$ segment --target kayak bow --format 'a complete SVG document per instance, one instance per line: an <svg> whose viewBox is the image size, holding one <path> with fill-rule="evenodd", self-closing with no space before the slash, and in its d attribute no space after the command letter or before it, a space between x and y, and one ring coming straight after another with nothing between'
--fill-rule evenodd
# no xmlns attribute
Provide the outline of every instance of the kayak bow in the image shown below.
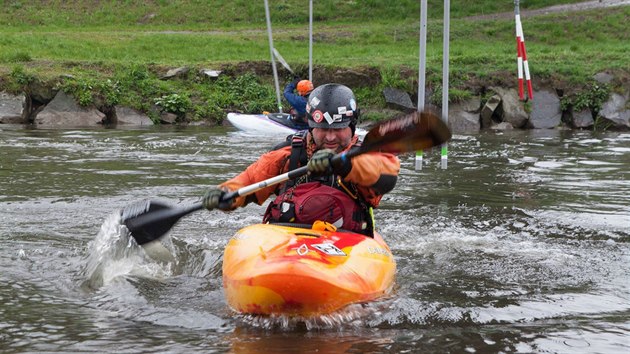
<svg viewBox="0 0 630 354"><path fill-rule="evenodd" d="M226 247L223 260L223 280L226 299L230 307L240 313L265 315L278 314L305 316L327 314L338 310L350 304L371 301L388 294L392 289L395 277L396 263L387 245L377 233L374 238L350 232L327 231L266 224L257 224L239 230Z"/></svg>

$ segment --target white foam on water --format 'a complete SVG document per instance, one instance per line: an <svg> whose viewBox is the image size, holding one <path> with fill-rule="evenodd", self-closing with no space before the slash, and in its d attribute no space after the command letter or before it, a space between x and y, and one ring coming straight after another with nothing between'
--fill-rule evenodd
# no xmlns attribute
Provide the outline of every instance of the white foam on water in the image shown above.
<svg viewBox="0 0 630 354"><path fill-rule="evenodd" d="M578 163L580 164L592 166L611 165L618 165L616 166L623 165L624 164L606 161L594 160L579 160ZM630 151L630 149L627 150Z"/></svg>
<svg viewBox="0 0 630 354"><path fill-rule="evenodd" d="M129 276L137 276L158 279L163 279L171 276L174 258L163 256L168 252L155 245L149 246L149 250L154 249L153 253L159 254L157 261L142 247L131 238L128 230L121 222L120 212L114 212L103 223L99 232L93 241L89 243L86 264L83 273L84 283L94 290L107 285L117 279Z"/></svg>
<svg viewBox="0 0 630 354"><path fill-rule="evenodd" d="M353 304L345 307L335 312L328 314L305 316L285 315L263 315L239 314L235 316L237 320L253 327L268 330L272 330L293 331L297 329L304 328L308 330L348 330L348 328L360 328L365 326L367 321L371 318L380 316L381 310L377 302L366 304Z"/></svg>

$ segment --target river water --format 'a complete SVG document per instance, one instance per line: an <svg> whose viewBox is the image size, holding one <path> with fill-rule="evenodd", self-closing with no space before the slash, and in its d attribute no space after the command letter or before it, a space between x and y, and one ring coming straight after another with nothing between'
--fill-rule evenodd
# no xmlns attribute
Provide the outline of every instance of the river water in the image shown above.
<svg viewBox="0 0 630 354"><path fill-rule="evenodd" d="M0 125L0 352L68 352L341 353L492 352L623 353L630 351L630 134L557 131L490 132L472 136L455 136L451 142L448 169L440 169L438 152L426 153L423 171L414 171L412 156L401 156L402 170L396 190L384 198L376 214L377 224L398 262L396 288L391 296L369 304L353 306L332 315L298 321L281 317L266 318L237 315L228 308L222 294L221 261L223 248L237 229L260 221L264 207L252 205L231 213L200 211L184 218L160 245L146 250L131 244L119 224L119 209L141 199L156 198L184 205L198 201L205 188L235 175L281 138L249 136L226 127L209 128L93 129L28 129Z"/></svg>

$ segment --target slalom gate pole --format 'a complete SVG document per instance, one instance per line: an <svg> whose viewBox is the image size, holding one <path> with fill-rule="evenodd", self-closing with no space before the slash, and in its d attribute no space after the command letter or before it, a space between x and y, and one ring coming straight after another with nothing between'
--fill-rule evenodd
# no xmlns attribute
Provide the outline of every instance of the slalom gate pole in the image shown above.
<svg viewBox="0 0 630 354"><path fill-rule="evenodd" d="M517 52L519 57L517 61L518 62L519 82L519 97L521 100L525 100L524 94L523 83L523 70L524 68L525 80L527 84L528 99L533 99L533 91L530 74L528 63L524 35L520 15L519 1L515 0L515 19L517 43Z"/></svg>
<svg viewBox="0 0 630 354"><path fill-rule="evenodd" d="M450 0L444 0L444 16L443 23L444 21L443 32L443 66L442 89L442 120L448 125L449 94L449 45L450 37L449 39L450 25ZM448 143L444 142L441 146L441 168L446 170L448 163Z"/></svg>
<svg viewBox="0 0 630 354"><path fill-rule="evenodd" d="M420 19L419 54L418 100L417 109L420 112L424 110L425 98L426 67L426 43L427 21L427 0L421 0L420 13ZM417 150L415 158L415 170L422 170L423 156L423 150Z"/></svg>
<svg viewBox="0 0 630 354"><path fill-rule="evenodd" d="M417 108L419 112L424 111L425 103L426 69L426 46L427 24L427 0L421 0L420 13L419 59L418 86L418 101ZM444 0L443 55L442 97L442 119L448 126L448 118L449 82L449 63L450 29L450 0ZM441 168L446 169L448 165L448 143L441 144ZM423 158L423 150L417 150L415 158L415 170L422 170Z"/></svg>
<svg viewBox="0 0 630 354"><path fill-rule="evenodd" d="M519 31L520 12L519 7L519 1L515 0L515 32L516 38L517 60L518 82L518 86L519 98L522 102L524 99L524 92L523 69L523 65L521 47L521 39Z"/></svg>
<svg viewBox="0 0 630 354"><path fill-rule="evenodd" d="M313 43L313 0L310 0L309 3L309 70L308 77L309 81L313 81L312 77L313 61L313 55L312 51Z"/></svg>
<svg viewBox="0 0 630 354"><path fill-rule="evenodd" d="M281 101L279 84L277 71L275 57L273 51L274 48L273 41L271 26L270 14L269 11L268 0L264 0L265 11L267 27L269 46L271 58L272 68L274 79L279 113L282 113L282 108Z"/></svg>
<svg viewBox="0 0 630 354"><path fill-rule="evenodd" d="M530 74L528 63L527 54L522 26L520 19L519 18L518 27L519 25L519 30L521 34L521 50L523 58L523 62L525 75L526 85L527 83L528 96L531 101L534 97L533 96L533 89Z"/></svg>

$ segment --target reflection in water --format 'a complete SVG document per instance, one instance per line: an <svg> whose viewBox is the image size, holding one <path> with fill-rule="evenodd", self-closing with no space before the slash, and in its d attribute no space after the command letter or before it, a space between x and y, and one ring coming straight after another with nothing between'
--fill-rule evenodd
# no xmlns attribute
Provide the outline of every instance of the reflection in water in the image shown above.
<svg viewBox="0 0 630 354"><path fill-rule="evenodd" d="M411 156L403 156L400 180L394 192L384 197L376 216L378 227L391 248L398 264L397 285L392 296L370 304L354 305L334 315L299 320L282 317L257 317L232 314L223 298L221 276L222 250L237 229L260 221L265 207L252 205L229 214L201 211L184 218L162 242L143 249L131 242L119 222L119 208L146 198L162 198L181 205L197 202L204 189L238 173L276 142L266 137L249 136L222 128L123 130L23 130L18 127L4 127L0 132L0 216L0 343L10 351L231 352L235 353L442 352L625 352L630 350L630 277L627 271L630 259L630 134L552 131L483 133L477 136L455 136L450 145L449 169L440 170L438 154L427 153L425 169L415 172Z"/></svg>

